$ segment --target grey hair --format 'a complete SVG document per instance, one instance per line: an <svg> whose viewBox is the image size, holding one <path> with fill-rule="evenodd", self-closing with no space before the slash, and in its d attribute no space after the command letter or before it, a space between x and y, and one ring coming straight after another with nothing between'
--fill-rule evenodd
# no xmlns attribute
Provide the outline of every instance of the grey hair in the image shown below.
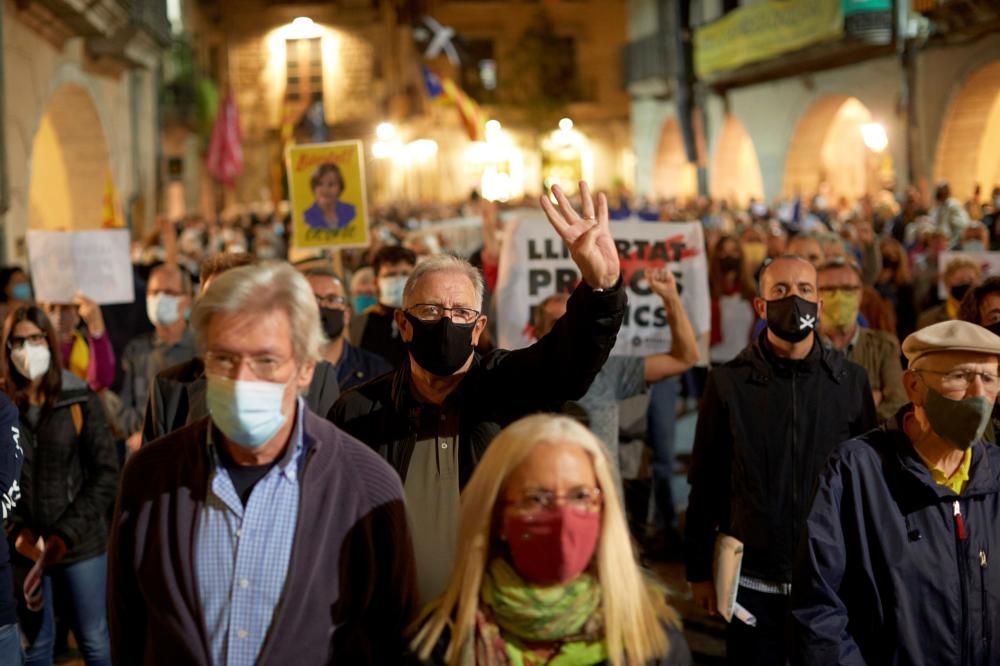
<svg viewBox="0 0 1000 666"><path fill-rule="evenodd" d="M315 362L321 360L323 344L327 343L321 327L319 310L315 297L305 277L287 262L267 261L229 270L213 279L209 287L197 300L191 314L191 324L199 349L203 351L212 318L219 314L264 313L280 308L289 316L294 357L300 362Z"/></svg>
<svg viewBox="0 0 1000 666"><path fill-rule="evenodd" d="M434 255L421 260L410 274L405 285L403 293L403 304L406 306L419 280L424 276L432 273L445 272L451 272L461 274L468 278L472 285L474 290L477 309L482 310L484 302L485 282L481 272L467 261L463 259L449 255Z"/></svg>

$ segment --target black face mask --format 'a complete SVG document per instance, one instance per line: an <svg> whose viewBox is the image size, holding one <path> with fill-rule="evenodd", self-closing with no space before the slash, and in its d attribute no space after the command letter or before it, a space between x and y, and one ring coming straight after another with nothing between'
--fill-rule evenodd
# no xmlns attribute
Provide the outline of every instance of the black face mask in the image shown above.
<svg viewBox="0 0 1000 666"><path fill-rule="evenodd" d="M950 288L950 294L953 299L958 302L962 301L964 297L968 292L971 287L971 284L958 284L960 285L955 285Z"/></svg>
<svg viewBox="0 0 1000 666"><path fill-rule="evenodd" d="M893 271L897 269L899 265L899 260L894 258L892 259L883 257L882 262L883 267Z"/></svg>
<svg viewBox="0 0 1000 666"><path fill-rule="evenodd" d="M475 322L468 324L456 324L446 316L437 321L423 321L407 312L404 314L413 327L413 336L408 345L409 350L416 362L424 369L437 376L444 377L452 375L463 366L473 352L472 339Z"/></svg>
<svg viewBox="0 0 1000 666"><path fill-rule="evenodd" d="M812 333L817 326L818 322L817 318L818 304L794 295L782 299L767 301L767 328L781 339L793 343L802 341Z"/></svg>
<svg viewBox="0 0 1000 666"><path fill-rule="evenodd" d="M345 323L345 311L342 309L328 308L320 308L321 321L323 329L328 339L332 341L340 337L343 332Z"/></svg>
<svg viewBox="0 0 1000 666"><path fill-rule="evenodd" d="M725 272L730 272L737 271L741 266L741 261L739 257L729 256L720 257L720 268Z"/></svg>
<svg viewBox="0 0 1000 666"><path fill-rule="evenodd" d="M1000 322L997 322L984 327L996 335L1000 336Z"/></svg>

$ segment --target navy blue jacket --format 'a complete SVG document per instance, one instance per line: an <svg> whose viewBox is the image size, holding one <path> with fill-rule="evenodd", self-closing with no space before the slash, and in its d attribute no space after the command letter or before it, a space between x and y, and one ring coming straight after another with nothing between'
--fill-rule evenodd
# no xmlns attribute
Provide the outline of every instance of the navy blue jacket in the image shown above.
<svg viewBox="0 0 1000 666"><path fill-rule="evenodd" d="M829 664L985 666L1000 663L1000 563L991 560L1000 556L1000 448L980 442L974 446L969 481L961 496L935 483L900 426L909 405L880 428L842 444L831 459L821 479L797 559L793 589L793 612L795 628L794 662L814 666ZM954 510L957 501L966 533L963 539Z"/></svg>
<svg viewBox="0 0 1000 666"><path fill-rule="evenodd" d="M19 482L24 456L20 440L21 436L18 410L6 394L0 392L0 508L0 527L12 516L13 510L21 494ZM0 626L16 623L15 597L9 551L7 540L0 535Z"/></svg>

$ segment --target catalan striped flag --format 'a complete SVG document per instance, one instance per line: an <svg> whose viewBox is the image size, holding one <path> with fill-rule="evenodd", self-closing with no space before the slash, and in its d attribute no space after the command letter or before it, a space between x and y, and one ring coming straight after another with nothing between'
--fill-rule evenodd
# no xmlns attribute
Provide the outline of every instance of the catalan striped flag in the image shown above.
<svg viewBox="0 0 1000 666"><path fill-rule="evenodd" d="M483 141L485 134L485 125L487 118L478 103L467 95L454 81L446 77L440 77L425 66L423 70L424 85L429 98L433 101L438 102L453 103L458 111L464 128L472 141Z"/></svg>

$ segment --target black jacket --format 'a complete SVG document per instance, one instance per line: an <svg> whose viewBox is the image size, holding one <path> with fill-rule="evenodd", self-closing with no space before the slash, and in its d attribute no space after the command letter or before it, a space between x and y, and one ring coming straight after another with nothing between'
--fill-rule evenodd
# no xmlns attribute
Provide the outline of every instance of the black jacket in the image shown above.
<svg viewBox="0 0 1000 666"><path fill-rule="evenodd" d="M464 486L489 443L501 428L524 415L547 408L556 411L562 402L579 398L586 392L613 348L624 314L627 297L620 280L616 287L604 292L595 292L585 285L578 287L569 300L566 315L559 320L551 332L532 346L514 351L496 350L482 357L476 353L471 367L455 392L448 399L460 413L459 440L459 486ZM394 371L344 394L333 407L328 418L352 435L373 448L394 467L404 481L417 437L420 418L436 408L419 403L412 395L409 363L404 363Z"/></svg>
<svg viewBox="0 0 1000 666"><path fill-rule="evenodd" d="M774 582L790 582L795 548L809 508L818 476L834 446L876 426L876 413L865 371L838 351L824 349L817 343L808 357L798 362L779 359L772 353L765 331L735 359L713 370L709 376L697 425L689 480L691 487L685 534L687 576L690 581L711 581L713 553L717 530L731 535L745 543L742 571L746 575Z"/></svg>
<svg viewBox="0 0 1000 666"><path fill-rule="evenodd" d="M144 419L143 444L153 441L207 416L205 367L200 357L189 360L159 372L151 386ZM340 394L335 367L326 361L317 363L312 382L305 397L307 404L314 413L326 414Z"/></svg>
<svg viewBox="0 0 1000 666"><path fill-rule="evenodd" d="M796 638L793 651L796 663L820 666L830 664L983 666L1000 663L1000 560L1000 512L1000 448L980 442L974 445L969 480L961 496L935 482L899 425L909 406L880 428L841 445L823 472L797 560L792 602ZM961 539L954 506L958 501L967 538Z"/></svg>
<svg viewBox="0 0 1000 666"><path fill-rule="evenodd" d="M116 450L101 401L83 382L67 372L63 372L63 390L51 409L44 409L36 426L32 428L25 418L21 421L30 436L22 438L24 461L21 479L22 497L15 510L14 521L17 526L29 528L37 536L59 535L66 543L67 553L62 563L68 564L97 556L107 551L108 519L116 495L118 476L118 460ZM74 420L81 417L79 430Z"/></svg>

